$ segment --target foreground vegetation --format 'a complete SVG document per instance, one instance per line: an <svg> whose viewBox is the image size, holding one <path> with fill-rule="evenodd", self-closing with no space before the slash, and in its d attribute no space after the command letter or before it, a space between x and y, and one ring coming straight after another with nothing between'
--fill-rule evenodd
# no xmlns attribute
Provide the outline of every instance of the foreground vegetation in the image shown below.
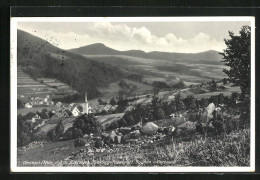
<svg viewBox="0 0 260 180"><path fill-rule="evenodd" d="M83 152L81 147L77 148L73 148L73 142L67 141L47 144L43 147L37 148L30 150L25 153L18 155L18 164L24 166L23 162L31 160L34 161L44 160L48 160L53 162L52 166L176 166L220 166L224 167L231 166L249 166L250 162L250 130L248 129L235 131L229 134L223 134L216 136L206 136L193 132L177 137L172 137L160 142L143 146L132 145L120 146L115 146L111 151L102 153L94 150L93 154L88 154L89 147ZM59 153L54 153L56 148Z"/></svg>

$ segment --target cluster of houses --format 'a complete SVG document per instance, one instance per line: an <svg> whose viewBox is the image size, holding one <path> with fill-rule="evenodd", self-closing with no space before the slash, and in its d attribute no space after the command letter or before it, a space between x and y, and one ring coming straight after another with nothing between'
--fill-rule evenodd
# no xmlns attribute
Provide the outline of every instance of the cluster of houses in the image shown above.
<svg viewBox="0 0 260 180"><path fill-rule="evenodd" d="M53 110L54 115L53 115L52 119L58 118L61 117L72 117L70 116L76 117L82 114L87 114L91 113L95 114L102 113L108 114L106 113L114 112L118 106L119 105L113 105L115 106L109 105L97 105L96 107L92 107L87 104L89 103L84 103L80 104L76 103L72 103L68 105L65 105L59 102L55 105L57 107L56 111Z"/></svg>
<svg viewBox="0 0 260 180"><path fill-rule="evenodd" d="M25 108L31 108L35 106L50 106L54 105L54 104L53 100L52 102L49 95L47 95L47 96L43 98L39 97L31 97L29 103L28 101L25 105Z"/></svg>

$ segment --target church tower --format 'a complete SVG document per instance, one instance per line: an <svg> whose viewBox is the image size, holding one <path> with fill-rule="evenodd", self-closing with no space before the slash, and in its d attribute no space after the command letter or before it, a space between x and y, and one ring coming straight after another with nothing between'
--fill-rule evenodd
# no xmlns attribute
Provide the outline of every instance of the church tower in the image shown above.
<svg viewBox="0 0 260 180"><path fill-rule="evenodd" d="M87 97L87 93L85 93L85 104L83 106L83 113L89 114L89 110Z"/></svg>

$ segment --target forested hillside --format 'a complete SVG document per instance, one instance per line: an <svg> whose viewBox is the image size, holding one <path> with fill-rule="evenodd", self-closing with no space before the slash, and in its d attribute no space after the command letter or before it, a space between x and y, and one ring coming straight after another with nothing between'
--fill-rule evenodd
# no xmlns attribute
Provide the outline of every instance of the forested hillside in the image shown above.
<svg viewBox="0 0 260 180"><path fill-rule="evenodd" d="M125 78L130 77L130 74L122 71L116 67L102 63L96 62L82 56L58 48L52 45L48 42L40 38L34 36L24 31L18 30L17 34L18 44L17 43L18 51L18 65L22 66L24 71L36 78L39 77L46 77L55 78L67 84L82 94L88 92L89 99L100 95L100 93L97 89L97 87L106 87L112 82L118 81L120 78L125 77Z"/></svg>

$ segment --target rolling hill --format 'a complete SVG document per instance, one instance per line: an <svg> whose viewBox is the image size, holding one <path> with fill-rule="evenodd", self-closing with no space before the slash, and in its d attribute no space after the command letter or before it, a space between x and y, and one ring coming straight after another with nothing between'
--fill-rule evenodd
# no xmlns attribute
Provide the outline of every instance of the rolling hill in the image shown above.
<svg viewBox="0 0 260 180"><path fill-rule="evenodd" d="M78 54L85 55L119 55L130 56L148 59L162 60L173 61L190 62L194 63L213 64L221 64L222 56L217 51L211 50L199 53L184 53L164 52L154 51L146 53L146 52L139 50L119 51L108 47L101 43L97 43L78 48L72 49L70 51Z"/></svg>
<svg viewBox="0 0 260 180"><path fill-rule="evenodd" d="M17 41L18 65L22 67L25 72L34 78L53 78L67 84L71 87L77 91L82 94L88 91L88 97L93 98L101 95L97 88L109 86L110 83L118 81L121 78L127 78L130 74L116 67L102 63L96 62L82 56L59 48L42 39L20 30L18 30L17 35Z"/></svg>
<svg viewBox="0 0 260 180"><path fill-rule="evenodd" d="M222 56L216 51L211 50L199 53L180 53L162 52L154 51L150 52L146 52L138 50L120 51L110 48L100 43L89 45L78 48L69 50L71 52L79 54L96 61L97 62L113 65L131 72L143 75L143 82L151 84L156 81L166 81L170 84L177 84L176 79L183 80L187 84L198 83L205 80L217 79L218 80L222 79L226 76L222 71L224 65L221 61Z"/></svg>

